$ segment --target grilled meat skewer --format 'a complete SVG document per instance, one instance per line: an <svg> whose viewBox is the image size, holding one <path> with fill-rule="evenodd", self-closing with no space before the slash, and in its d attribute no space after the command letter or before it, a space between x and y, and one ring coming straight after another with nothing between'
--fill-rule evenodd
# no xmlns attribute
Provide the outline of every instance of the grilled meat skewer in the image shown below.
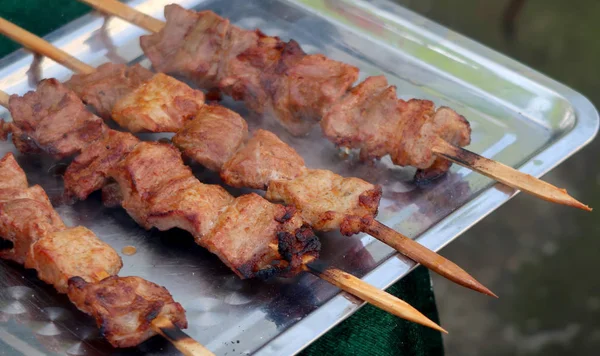
<svg viewBox="0 0 600 356"><path fill-rule="evenodd" d="M108 119L111 111L120 125L134 132L143 131L155 132L178 131L185 125L181 133L176 134L175 140L182 150L199 162L217 171L239 148L247 134L247 125L241 117L228 109L218 106L203 106L203 95L180 81L161 73L151 76L150 72L137 65L130 67L108 63L100 66L96 72L84 63L70 57L68 63L72 69L88 74L74 75L66 84L76 89L80 96L92 103L102 103L95 109ZM287 199L286 203L291 203L305 215L332 221L326 226L314 219L315 226L322 230L340 229L346 236L361 232L367 232L409 257L457 283L489 295L496 296L461 268L410 239L381 224L374 219L379 204L380 188L356 178L345 179L330 172L313 170L309 180L304 179L304 192L314 191L310 200L299 198ZM274 172L286 165L285 160L259 162L249 166L241 174L252 176L266 172L272 172L267 181L254 183L242 178L247 183L242 186L266 190L270 180L278 178L278 174ZM35 50L52 55L59 50L33 34L24 33L20 41ZM83 178L78 170L78 164L73 164L65 173L66 182L79 182ZM81 184L66 185L78 190L66 189L83 200L91 190L80 189ZM272 142L282 151L289 151L289 157L298 156L292 148L275 138ZM300 172L305 165L299 155L295 165L288 168ZM327 177L345 184L337 186L326 182ZM89 163L88 156L94 156L87 154L80 156L84 166ZM127 147L127 140L119 140L120 148ZM344 187L339 193L332 193L331 189L339 190ZM195 114L199 119L190 120ZM62 51L61 57L69 56ZM280 176L287 179L295 176ZM108 189L106 196L111 196Z"/></svg>
<svg viewBox="0 0 600 356"><path fill-rule="evenodd" d="M41 81L37 90L20 97L13 94L8 105L13 116L13 122L1 125L5 129L13 132L13 141L26 152L45 152L60 158L80 153L67 170L80 178L64 180L68 190L88 193L100 189L111 202L121 204L135 220L146 228L169 229L176 226L191 232L197 243L214 253L239 276L243 278L293 275L311 268L306 264L316 259L321 244L293 207L272 204L254 193L234 198L219 186L201 184L184 164L177 149L169 144L142 142L130 134L111 130L101 122L94 141L85 143L85 127L94 126L101 119L86 111L85 106L71 91L54 79ZM338 278L336 285L354 293L362 285L365 290L359 293L365 300L397 316L440 330L445 331L406 303L381 291L374 290L360 280L337 269L309 270L331 282L332 277ZM56 118L52 125L45 125L48 114ZM39 138L54 137L58 140L47 140L43 145Z"/></svg>
<svg viewBox="0 0 600 356"><path fill-rule="evenodd" d="M117 277L123 263L116 251L97 237L93 232L81 226L70 228L66 226L53 208L44 190L39 186L28 187L26 175L9 152L0 161L0 237L12 243L13 248L1 250L0 257L12 260L36 271L41 280L54 286L59 293L67 294L70 300L80 310L94 317L104 336L114 347L133 347L157 334L152 325L156 318L165 318L181 329L187 327L185 312L181 305L174 300L165 288L138 277Z"/></svg>
<svg viewBox="0 0 600 356"><path fill-rule="evenodd" d="M565 191L500 163L461 148L470 143L470 125L466 119L451 109L443 107L436 109L431 101L414 99L407 101L397 99L394 86L389 86L383 76L371 77L351 89L358 75L358 68L326 57L320 54L306 55L295 41L283 42L279 38L267 36L258 30L250 31L231 25L229 21L210 11L197 12L172 4L165 7L166 24L141 13L117 1L111 0L80 0L100 10L120 17L154 33L140 38L140 44L156 70L186 76L205 89L217 89L246 104L251 110L274 117L293 134L302 134L319 121L325 136L338 146L360 149L360 157L365 160L377 159L389 154L394 163L401 166L410 165L418 167L417 178L429 180L442 175L450 168L451 162L457 163L514 188L548 201L590 211L590 208L568 195Z"/></svg>

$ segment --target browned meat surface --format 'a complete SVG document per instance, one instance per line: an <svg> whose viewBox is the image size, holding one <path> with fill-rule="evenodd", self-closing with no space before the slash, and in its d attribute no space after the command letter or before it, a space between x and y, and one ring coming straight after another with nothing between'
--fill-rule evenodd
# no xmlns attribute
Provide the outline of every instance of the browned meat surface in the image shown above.
<svg viewBox="0 0 600 356"><path fill-rule="evenodd" d="M67 293L68 287L68 280L72 277L80 277L89 282L97 282L103 279L108 275L116 275L122 267L121 259L115 250L107 244L102 241L91 231L82 226L55 232L39 239L33 244L25 262L25 267L35 269L40 279L47 283L52 285L61 293Z"/></svg>
<svg viewBox="0 0 600 356"><path fill-rule="evenodd" d="M28 186L26 175L16 161L12 153L9 153L0 159L0 189L26 189Z"/></svg>
<svg viewBox="0 0 600 356"><path fill-rule="evenodd" d="M320 245L318 240L295 213L293 209L271 203L256 194L252 193L239 197L220 215L215 227L207 236L200 240L201 245L217 255L241 278L248 278L254 276L265 276L284 273L294 274L300 272L304 263L317 258Z"/></svg>
<svg viewBox="0 0 600 356"><path fill-rule="evenodd" d="M243 278L276 274L290 274L299 272L301 262L316 257L319 249L318 241L310 229L303 225L301 220L294 211L270 203L257 195L245 196L235 199L219 186L206 185L199 182L182 160L179 151L171 145L149 142L144 142L137 145L131 153L110 171L109 175L118 183L122 194L122 205L134 219L146 228L156 227L160 229L179 227L188 231L195 237L197 243L209 249Z"/></svg>
<svg viewBox="0 0 600 356"><path fill-rule="evenodd" d="M166 317L179 328L187 328L187 322L184 309L179 303L175 302L170 294L165 288L138 277L121 277L113 276L96 283L88 283L83 278L75 277L70 279L68 294L70 300L82 311L94 317L104 337L115 347L131 347L137 345L157 334L151 327L152 321L158 317Z"/></svg>
<svg viewBox="0 0 600 356"><path fill-rule="evenodd" d="M271 182L267 191L266 198L273 201L281 201L287 204L298 207L302 217L306 221L316 230L325 231L340 229L347 234L352 234L357 232L344 231L349 219L375 217L381 195L381 188L357 178L345 178L325 170L306 170L303 175L292 180L276 180Z"/></svg>
<svg viewBox="0 0 600 356"><path fill-rule="evenodd" d="M441 137L456 145L463 146L470 142L470 129L468 123L464 118L447 108L441 108L436 111L433 103L425 100L415 100L404 101L397 98L395 87L389 85L383 76L369 78L349 91L339 102L332 107L321 122L322 131L332 141L340 146L360 149L360 157L364 160L378 159L390 153L393 163L403 166L413 166L423 169L433 166L435 158L431 149L437 138ZM436 165L436 170L449 168L449 165Z"/></svg>
<svg viewBox="0 0 600 356"><path fill-rule="evenodd" d="M13 140L18 148L23 152L35 152L41 150L57 158L64 158L77 154L90 142L102 137L105 127L101 119L87 111L80 99L69 89L54 79L48 79L40 82L36 91L29 92L22 97L15 95L11 95L9 108L16 129L13 129Z"/></svg>
<svg viewBox="0 0 600 356"><path fill-rule="evenodd" d="M143 83L151 79L154 74L138 64L131 66L123 64L106 63L101 65L93 72L89 74L76 74L64 84L79 96L83 102L93 107L102 118L109 119L114 105L124 96L134 90Z"/></svg>
<svg viewBox="0 0 600 356"><path fill-rule="evenodd" d="M194 117L198 111L204 104L204 93L191 88L184 83L164 74L159 73L118 100L112 111L112 118L121 126L132 132L176 132L182 128L186 121Z"/></svg>
<svg viewBox="0 0 600 356"><path fill-rule="evenodd" d="M83 200L87 198L89 194L102 188L108 181L107 175L109 169L119 162L124 156L128 154L139 141L138 139L131 134L108 129L104 138L96 141L85 147L80 154L71 162L66 171L64 176L65 192L68 196Z"/></svg>
<svg viewBox="0 0 600 356"><path fill-rule="evenodd" d="M0 161L0 238L10 242L11 244L0 250L0 258L12 260L20 264L24 263L31 246L34 242L56 231L64 229L64 224L53 208L44 190L37 186L27 188L27 180L24 172L18 165L12 154L8 152Z"/></svg>
<svg viewBox="0 0 600 356"><path fill-rule="evenodd" d="M195 118L187 122L183 128L172 139L173 143L182 151L184 155L190 158L211 170L216 171L220 171L222 167L239 148L247 137L248 130L246 121L236 113L221 106L206 105L200 109Z"/></svg>
<svg viewBox="0 0 600 356"><path fill-rule="evenodd" d="M272 180L288 180L293 179L302 174L305 168L303 158L291 147L282 141L274 134L268 131L262 130L257 130L254 135L241 150L239 150L223 167L221 173L222 179L228 184L235 187L248 187L256 189L266 190Z"/></svg>
<svg viewBox="0 0 600 356"><path fill-rule="evenodd" d="M215 87L222 50L223 43L229 27L229 21L210 11L204 11L198 12L186 10L175 4L165 6L165 15L167 23L164 29L158 33L140 37L140 43L146 55L152 63L154 68L159 72L172 73L185 76L195 81L203 88Z"/></svg>
<svg viewBox="0 0 600 356"><path fill-rule="evenodd" d="M184 9L178 5L165 6L166 25L159 33L141 37L140 41L142 48L158 71L183 75L193 80L201 87L208 89L218 87L237 100L242 100L255 112L275 114L278 120L294 134L304 134L323 114L325 109L341 97L357 78L358 68L329 59L322 55L305 55L295 41L286 43L275 37L269 37L258 31L249 31L230 25L229 21L209 11L196 12Z"/></svg>
<svg viewBox="0 0 600 356"><path fill-rule="evenodd" d="M311 125L319 121L331 105L338 101L358 78L358 68L328 58L322 55L307 55L281 75L275 84L276 88L272 101L274 114L279 122L290 132L295 135L300 135L307 132Z"/></svg>

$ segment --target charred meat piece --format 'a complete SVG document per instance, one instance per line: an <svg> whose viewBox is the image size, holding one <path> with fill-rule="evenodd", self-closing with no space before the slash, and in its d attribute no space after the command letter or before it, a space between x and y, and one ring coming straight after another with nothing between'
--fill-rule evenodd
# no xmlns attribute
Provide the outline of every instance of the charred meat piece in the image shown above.
<svg viewBox="0 0 600 356"><path fill-rule="evenodd" d="M102 137L106 128L102 120L88 111L77 95L55 79L46 79L39 83L36 91L31 91L22 96L12 95L10 98L9 109L12 115L14 127L13 132L13 140L18 148L23 152L36 152L40 150L60 159L77 154L89 143Z"/></svg>
<svg viewBox="0 0 600 356"><path fill-rule="evenodd" d="M279 201L301 208L300 214L315 230L326 231L344 228L345 220L356 217L361 218L371 218L376 215L381 195L381 188L357 178L344 178L330 171L322 170L306 170L303 175L292 180L276 180L271 182L265 197L273 201ZM346 233L350 235L357 232Z"/></svg>
<svg viewBox="0 0 600 356"><path fill-rule="evenodd" d="M80 154L71 162L66 171L64 176L65 192L68 196L83 200L93 192L102 188L108 181L108 171L132 150L139 141L138 139L131 134L108 129L105 136L101 139L94 142L85 147Z"/></svg>
<svg viewBox="0 0 600 356"><path fill-rule="evenodd" d="M234 155L223 167L221 173L222 179L229 185L236 187L247 187L257 189L266 190L272 180L290 180L300 176L305 168L303 158L291 147L282 141L274 134L268 131L262 130L257 130L253 137L247 142L245 146Z"/></svg>
<svg viewBox="0 0 600 356"><path fill-rule="evenodd" d="M107 244L101 241L92 231L80 226L55 232L39 239L33 244L25 262L25 267L35 269L40 279L47 283L52 285L61 293L67 293L68 287L68 280L72 277L80 277L88 282L97 282L103 279L107 274L116 275L122 267L121 259L115 250Z"/></svg>
<svg viewBox="0 0 600 356"><path fill-rule="evenodd" d="M236 113L221 106L205 105L198 112L195 118L187 122L184 126L172 139L173 143L182 151L184 155L190 158L211 170L216 171L220 171L223 166L235 153L240 147L246 138L248 133L246 121Z"/></svg>
<svg viewBox="0 0 600 356"><path fill-rule="evenodd" d="M216 255L241 278L266 277L273 275L292 275L300 272L303 264L317 258L320 245L318 240L295 213L294 209L273 204L256 194L252 193L238 197L219 217L214 229L206 236L200 240L200 244Z"/></svg>
<svg viewBox="0 0 600 356"><path fill-rule="evenodd" d="M106 63L101 65L93 72L89 74L77 74L73 76L64 84L79 96L83 102L93 107L99 115L105 119L109 119L114 106L121 98L134 90L143 83L151 79L154 74L150 71L137 64L130 66L123 64Z"/></svg>
<svg viewBox="0 0 600 356"><path fill-rule="evenodd" d="M160 73L150 79L119 99L112 110L112 118L121 126L132 132L176 132L182 128L186 121L194 117L198 111L204 104L204 93L191 88L184 83L164 74Z"/></svg>
<svg viewBox="0 0 600 356"><path fill-rule="evenodd" d="M187 322L184 309L179 303L175 302L170 294L165 288L138 277L123 277L113 276L96 283L88 283L83 278L77 277L69 279L68 297L82 311L94 317L104 337L115 347L131 347L137 345L157 334L151 326L152 321L158 317L168 318L173 324L180 328L187 328Z"/></svg>
<svg viewBox="0 0 600 356"><path fill-rule="evenodd" d="M256 194L247 195L234 199L220 187L205 185L199 182L182 160L179 150L167 144L144 142L137 145L130 154L111 170L110 175L118 184L123 195L122 205L134 219L146 228L156 227L162 229L177 227L185 229L195 237L197 243L214 253L237 274L242 278L265 277L276 274L287 275L300 272L300 264L317 257L319 248L318 240L293 210L272 204Z"/></svg>

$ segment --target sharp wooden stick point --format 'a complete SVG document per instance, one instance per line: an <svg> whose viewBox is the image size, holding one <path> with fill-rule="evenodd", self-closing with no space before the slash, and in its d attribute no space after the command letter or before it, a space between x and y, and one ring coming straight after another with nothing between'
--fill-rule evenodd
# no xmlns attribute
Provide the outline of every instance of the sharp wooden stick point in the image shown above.
<svg viewBox="0 0 600 356"><path fill-rule="evenodd" d="M383 310L399 317L431 328L446 333L447 331L421 313L409 304L394 296L367 283L356 277L338 269L325 267L316 261L305 266L305 269L311 273L352 295L357 297Z"/></svg>
<svg viewBox="0 0 600 356"><path fill-rule="evenodd" d="M363 231L392 247L407 257L448 279L456 283L484 294L498 298L496 295L457 265L440 255L432 251L415 241L386 226L373 219L370 224L366 225L363 229Z"/></svg>
<svg viewBox="0 0 600 356"><path fill-rule="evenodd" d="M450 144L440 138L432 150L438 155L509 186L548 201L577 208L588 211L592 210L591 208L568 195L566 189L560 189L552 185L530 175L521 172L496 161L489 159L459 147Z"/></svg>
<svg viewBox="0 0 600 356"><path fill-rule="evenodd" d="M9 106L9 101L10 97L8 93L5 92L0 90L0 105L6 108L10 107Z"/></svg>

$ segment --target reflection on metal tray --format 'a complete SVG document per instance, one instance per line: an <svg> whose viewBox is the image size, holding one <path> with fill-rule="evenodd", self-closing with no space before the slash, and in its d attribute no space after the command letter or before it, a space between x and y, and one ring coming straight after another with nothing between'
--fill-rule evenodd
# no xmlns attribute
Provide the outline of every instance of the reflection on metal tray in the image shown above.
<svg viewBox="0 0 600 356"><path fill-rule="evenodd" d="M469 119L474 130L470 149L539 177L590 141L598 129L598 114L590 102L577 93L552 80L406 10L383 1L320 0L274 1L220 0L178 0L183 7L213 10L245 29L258 27L268 34L297 40L307 52L319 52L360 67L363 77L384 73L402 98L419 97L433 100L437 105L451 106ZM135 245L137 254L125 257L121 275L137 275L167 287L188 312L189 334L218 354L286 355L295 353L361 306L329 285L307 274L293 280L241 281L213 256L194 244L191 238L180 231L144 231L121 209L104 209L97 195L73 206L58 204L63 185L59 173L64 166L42 158L17 155L32 184L41 184L58 205L57 209L67 224L85 225L118 250L127 245ZM292 138L271 121L249 115L243 105L225 100L224 104L246 116L252 129L261 126L275 131L303 155L309 167L323 167L347 176L357 176L383 186L384 192L379 217L383 222L415 238L430 249L438 250L513 196L514 190L493 184L490 180L456 165L448 176L426 187L416 187L409 182L414 171L393 167L387 158L373 166L357 163L352 156L346 159L316 129L305 138ZM16 353L37 354L102 354L114 352L100 337L90 318L84 317L64 298L36 279L31 271L0 261L0 340ZM138 37L145 32L118 19L107 20L96 14L83 17L48 36L49 40L92 66L109 61L149 64L138 45ZM409 260L396 256L390 248L367 236L343 237L338 234L321 235L324 244L321 258L383 289L402 277L414 266ZM26 93L39 78L55 77L65 81L72 73L47 59L32 70L32 56L18 51L0 61L0 88L10 93ZM126 353L148 353L175 354L173 347L158 337ZM142 11L162 19L162 8L169 0L145 0L132 3ZM219 177L196 167L196 172L203 181L219 183ZM10 143L1 143L0 154L15 150ZM159 136L145 135L148 140Z"/></svg>

